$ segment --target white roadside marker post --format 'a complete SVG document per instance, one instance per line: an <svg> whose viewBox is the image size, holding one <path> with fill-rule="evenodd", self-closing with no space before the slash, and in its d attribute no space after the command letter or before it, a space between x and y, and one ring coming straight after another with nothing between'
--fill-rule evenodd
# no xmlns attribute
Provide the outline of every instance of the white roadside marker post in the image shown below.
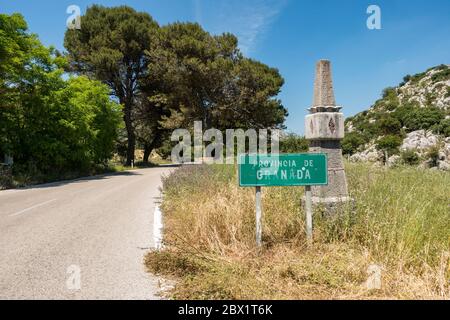
<svg viewBox="0 0 450 320"><path fill-rule="evenodd" d="M312 246L313 242L313 215L312 210L313 212L312 205L312 195L311 186L306 186L305 189L305 202L306 224L306 228L307 242L308 246Z"/></svg>
<svg viewBox="0 0 450 320"><path fill-rule="evenodd" d="M262 194L261 187L257 185L256 190L256 243L258 248L262 248L262 202Z"/></svg>

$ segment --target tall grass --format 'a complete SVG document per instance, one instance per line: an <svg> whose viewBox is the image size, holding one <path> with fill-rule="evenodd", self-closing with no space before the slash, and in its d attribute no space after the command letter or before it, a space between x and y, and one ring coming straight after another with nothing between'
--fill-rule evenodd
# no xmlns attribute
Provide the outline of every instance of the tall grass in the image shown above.
<svg viewBox="0 0 450 320"><path fill-rule="evenodd" d="M354 299L377 298L449 298L450 204L450 174L406 168L388 170L360 165L347 165L347 172L351 195L356 201L333 218L323 216L319 209L315 214L315 246L307 249L304 230L304 214L301 201L304 192L303 188L263 188L264 231L263 238L266 247L260 252L255 246L255 210L254 190L239 188L236 179L236 168L232 166L206 166L184 167L176 171L164 181L164 199L162 208L164 213L166 251L149 253L145 262L152 272L176 276L179 281L173 293L174 298L215 299L281 299L350 298ZM383 287L379 290L366 289L367 271L370 264L378 264L383 270Z"/></svg>

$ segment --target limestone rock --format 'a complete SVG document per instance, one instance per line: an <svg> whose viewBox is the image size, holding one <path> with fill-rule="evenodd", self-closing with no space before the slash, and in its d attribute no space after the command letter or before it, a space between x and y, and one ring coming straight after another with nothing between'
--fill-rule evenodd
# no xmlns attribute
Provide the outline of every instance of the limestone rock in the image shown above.
<svg viewBox="0 0 450 320"><path fill-rule="evenodd" d="M395 155L391 156L388 160L388 166L390 167L394 167L399 164L400 164L401 160L401 157L398 155Z"/></svg>
<svg viewBox="0 0 450 320"><path fill-rule="evenodd" d="M383 157L383 153L376 149L375 143L371 143L365 150L361 152L359 152L350 157L350 161L353 162L375 162L382 161Z"/></svg>
<svg viewBox="0 0 450 320"><path fill-rule="evenodd" d="M445 160L450 162L450 138L448 138L445 143L443 148L441 149L440 156L443 156L441 157L444 158L439 160Z"/></svg>
<svg viewBox="0 0 450 320"><path fill-rule="evenodd" d="M424 153L432 147L438 144L439 140L439 136L436 135L429 131L419 130L420 131L415 131L408 134L404 140L402 145L400 148L401 151L413 150L418 152L420 154Z"/></svg>
<svg viewBox="0 0 450 320"><path fill-rule="evenodd" d="M450 171L450 161L439 161L438 164L438 169L444 171Z"/></svg>
<svg viewBox="0 0 450 320"><path fill-rule="evenodd" d="M401 101L416 103L421 107L425 107L431 103L437 107L444 110L448 110L450 105L450 97L447 93L450 86L450 80L435 81L432 77L443 71L437 68L435 68L425 72L419 81L409 81L398 89L398 96Z"/></svg>
<svg viewBox="0 0 450 320"><path fill-rule="evenodd" d="M382 115L394 113L401 107L410 106L416 108L425 108L436 107L442 110L448 119L450 115L450 65L440 65L412 76L409 74L399 86L392 88L387 88L383 93L383 97L375 102L369 109L358 114L346 120L346 133L355 133L364 136L369 128L376 128L377 123ZM429 168L438 164L440 169L445 170L450 162L450 138L435 134L431 131L423 130L408 133L400 148L401 152L408 151L412 151L418 154L424 168ZM359 152L350 158L351 161L379 161L383 162L384 156L374 148L376 141L382 137L384 133L380 130L375 130L376 132L371 141L364 146L359 145ZM427 159L429 151L435 147L439 147L439 153L438 159ZM394 132L391 134L400 135L400 132ZM404 127L407 132L409 127Z"/></svg>

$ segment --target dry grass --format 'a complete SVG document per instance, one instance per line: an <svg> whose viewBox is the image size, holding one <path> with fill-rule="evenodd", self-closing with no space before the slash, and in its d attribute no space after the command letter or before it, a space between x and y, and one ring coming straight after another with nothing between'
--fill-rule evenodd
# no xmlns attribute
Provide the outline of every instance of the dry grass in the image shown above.
<svg viewBox="0 0 450 320"><path fill-rule="evenodd" d="M349 165L347 171L352 196L356 201L356 207L348 208L337 218L330 220L317 213L315 217L315 248L309 249L305 245L303 210L300 206L304 188L272 188L263 190L264 224L264 248L260 253L255 247L254 190L238 188L234 166L217 166L184 167L178 170L164 181L164 186L165 252L150 252L145 261L151 272L175 277L179 282L172 293L174 298L186 299L450 299L449 283L450 221L450 174L406 168L388 170L358 165ZM374 263L382 267L382 289L369 291L366 286L368 267Z"/></svg>

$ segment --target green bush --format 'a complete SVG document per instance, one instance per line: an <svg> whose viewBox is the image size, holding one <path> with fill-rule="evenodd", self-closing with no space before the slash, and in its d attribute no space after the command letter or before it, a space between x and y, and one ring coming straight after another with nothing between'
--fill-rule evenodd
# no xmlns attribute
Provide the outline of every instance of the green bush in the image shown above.
<svg viewBox="0 0 450 320"><path fill-rule="evenodd" d="M447 65L443 64L442 64L438 66L437 65L436 70L445 70L449 68Z"/></svg>
<svg viewBox="0 0 450 320"><path fill-rule="evenodd" d="M376 146L378 150L387 151L389 155L396 154L397 154L402 143L402 138L398 136L392 135L387 135L378 140L377 144Z"/></svg>
<svg viewBox="0 0 450 320"><path fill-rule="evenodd" d="M420 158L418 154L413 150L407 150L401 152L401 158L404 164L411 165L411 166L418 165L420 161Z"/></svg>
<svg viewBox="0 0 450 320"><path fill-rule="evenodd" d="M438 166L439 156L440 149L439 145L435 145L428 150L426 154L426 158L430 160L430 163L431 167L435 167Z"/></svg>
<svg viewBox="0 0 450 320"><path fill-rule="evenodd" d="M418 83L421 80L426 76L427 72L424 72L416 74L412 76L411 75L410 81L414 84Z"/></svg>
<svg viewBox="0 0 450 320"><path fill-rule="evenodd" d="M291 133L281 139L280 144L280 149L281 153L299 153L308 152L309 148L309 143L304 137Z"/></svg>
<svg viewBox="0 0 450 320"><path fill-rule="evenodd" d="M383 99L395 99L397 97L396 90L395 88L390 87L383 89L383 93L382 95Z"/></svg>
<svg viewBox="0 0 450 320"><path fill-rule="evenodd" d="M446 119L444 119L441 123L441 130L440 132L446 137L450 137L450 118Z"/></svg>
<svg viewBox="0 0 450 320"><path fill-rule="evenodd" d="M169 140L165 140L160 148L159 148L155 151L164 159L170 159L172 150L176 143L172 142Z"/></svg>
<svg viewBox="0 0 450 320"><path fill-rule="evenodd" d="M380 133L384 135L393 134L398 134L400 131L402 127L401 123L396 117L391 114L384 114L379 121L378 125L380 130Z"/></svg>
<svg viewBox="0 0 450 320"><path fill-rule="evenodd" d="M353 124L357 132L359 132L366 142L367 142L380 135L380 131L379 126L375 123L371 123L369 119L368 120L362 121Z"/></svg>
<svg viewBox="0 0 450 320"><path fill-rule="evenodd" d="M419 108L420 107L416 104L412 103L403 103L405 104L401 104L392 114L392 116L396 118L401 123L402 127L405 126L406 118L407 120L408 115L412 112L417 108Z"/></svg>
<svg viewBox="0 0 450 320"><path fill-rule="evenodd" d="M120 105L110 100L108 88L99 82L90 80L84 77L72 78L66 81L55 76L47 80L59 84L56 88L53 84L41 83L50 87L43 90L39 88L39 95L22 93L21 108L17 108L15 116L20 120L18 127L13 127L10 133L13 141L13 155L17 164L24 168L28 167L27 163L32 162L38 172L43 174L56 175L75 170L85 172L97 164L105 164L112 154L119 124L121 120L121 112Z"/></svg>
<svg viewBox="0 0 450 320"><path fill-rule="evenodd" d="M450 68L446 67L448 68L442 69L442 71L435 73L431 78L433 82L438 82L450 80Z"/></svg>
<svg viewBox="0 0 450 320"><path fill-rule="evenodd" d="M356 153L361 146L365 144L365 142L366 142L364 138L360 133L356 132L352 132L346 134L342 142L342 149L344 154L348 155L352 155Z"/></svg>
<svg viewBox="0 0 450 320"><path fill-rule="evenodd" d="M445 113L438 108L434 107L428 107L426 108L415 108L411 110L406 114L404 116L404 124L410 132L418 130L428 130L432 128L432 127L441 123L441 121L445 119Z"/></svg>
<svg viewBox="0 0 450 320"><path fill-rule="evenodd" d="M408 75L404 77L403 80L399 85L399 87L401 87L408 83L411 79L412 78L411 75Z"/></svg>
<svg viewBox="0 0 450 320"><path fill-rule="evenodd" d="M11 16L0 14L0 100L2 104L0 115L0 140L2 152L6 152L14 157L13 173L37 176L61 176L69 172L84 172L92 170L97 164L105 165L112 153L119 125L121 121L121 106L110 99L110 90L100 82L91 80L86 77L71 78L67 80L64 76L64 71L68 64L65 58L53 49L43 46L36 36L28 32L26 23L22 16L16 14Z"/></svg>
<svg viewBox="0 0 450 320"><path fill-rule="evenodd" d="M441 121L438 125L436 125L431 128L434 133L438 134L443 135L446 137L450 137L450 117L449 119L445 119Z"/></svg>

